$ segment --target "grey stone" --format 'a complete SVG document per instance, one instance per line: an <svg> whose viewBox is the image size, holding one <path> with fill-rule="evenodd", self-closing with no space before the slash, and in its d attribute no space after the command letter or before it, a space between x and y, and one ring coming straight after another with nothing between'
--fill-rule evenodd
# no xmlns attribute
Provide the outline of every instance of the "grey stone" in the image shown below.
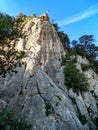
<svg viewBox="0 0 98 130"><path fill-rule="evenodd" d="M0 99L0 112L1 112L7 107L7 103L3 100Z"/></svg>

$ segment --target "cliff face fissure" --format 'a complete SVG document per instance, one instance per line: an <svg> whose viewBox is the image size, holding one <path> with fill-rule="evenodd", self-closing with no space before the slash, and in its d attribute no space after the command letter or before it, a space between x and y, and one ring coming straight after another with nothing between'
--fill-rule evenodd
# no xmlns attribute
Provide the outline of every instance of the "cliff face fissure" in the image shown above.
<svg viewBox="0 0 98 130"><path fill-rule="evenodd" d="M85 71L85 75L89 77L90 88L89 92L79 92L79 96L71 89L67 90L67 88L64 84L64 66L61 66L62 56L64 56L65 52L55 29L50 22L46 13L40 17L36 17L30 20L24 27L22 31L24 34L24 38L17 38L17 40L14 39L11 43L11 47L17 51L17 58L14 62L10 70L8 70L4 76L0 75L0 110L1 112L4 108L8 108L13 110L15 116L24 120L31 124L31 130L88 130L92 130L90 129L96 130L96 123L95 119L97 119L98 109L98 76L91 70ZM77 55L77 61L76 65L81 71L81 64L83 63L87 64L87 60L84 59Z"/></svg>

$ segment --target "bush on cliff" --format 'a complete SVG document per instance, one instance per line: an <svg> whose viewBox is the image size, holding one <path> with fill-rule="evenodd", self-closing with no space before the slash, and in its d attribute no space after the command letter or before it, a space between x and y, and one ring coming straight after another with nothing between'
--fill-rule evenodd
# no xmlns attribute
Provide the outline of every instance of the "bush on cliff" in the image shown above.
<svg viewBox="0 0 98 130"><path fill-rule="evenodd" d="M74 89L72 90L76 92L83 91L87 91L88 89L88 80L85 75L78 70L75 65L76 64L71 63L67 63L65 66L64 70L65 80L65 85L69 88L67 89L71 88Z"/></svg>

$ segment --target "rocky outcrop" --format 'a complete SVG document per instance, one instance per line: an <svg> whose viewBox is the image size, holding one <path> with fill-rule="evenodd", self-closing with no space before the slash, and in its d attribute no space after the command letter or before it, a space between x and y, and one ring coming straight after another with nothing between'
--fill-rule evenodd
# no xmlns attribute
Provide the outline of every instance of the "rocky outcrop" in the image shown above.
<svg viewBox="0 0 98 130"><path fill-rule="evenodd" d="M63 72L64 66L61 66L61 58L65 53L56 31L52 25L47 19L42 21L41 18L36 17L31 20L27 23L23 29L25 36L24 38L20 38L16 41L12 41L14 48L18 51L25 51L25 56L21 60L17 60L13 66L12 69L8 71L5 77L0 76L0 110L7 108L13 109L15 117L16 116L27 122L32 126L31 130L90 130L91 127L94 130L96 129L95 120L97 115L98 93L98 89L97 82L98 78L96 74L91 70L85 72L85 74L90 76L89 82L94 85L90 87L93 92L93 94L90 92L85 93L81 93L77 96L71 89L67 91L67 87L64 84L64 76ZM77 64L77 68L81 69L81 62L87 64L87 60L85 60L78 56ZM81 114L85 115L88 121L85 125L82 124L79 118L80 113ZM74 105L72 101L73 97L76 101ZM90 109L92 111L89 111L89 107Z"/></svg>

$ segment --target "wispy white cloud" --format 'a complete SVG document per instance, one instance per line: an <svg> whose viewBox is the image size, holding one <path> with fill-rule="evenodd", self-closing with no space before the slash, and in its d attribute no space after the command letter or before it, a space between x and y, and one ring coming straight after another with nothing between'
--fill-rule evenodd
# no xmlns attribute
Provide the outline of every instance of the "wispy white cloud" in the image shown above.
<svg viewBox="0 0 98 130"><path fill-rule="evenodd" d="M97 14L98 12L98 4L94 5L90 7L84 11L80 13L79 13L67 18L68 19L65 18L61 20L57 21L58 25L61 26L65 26L70 24L73 23L77 22L92 16L93 15Z"/></svg>

